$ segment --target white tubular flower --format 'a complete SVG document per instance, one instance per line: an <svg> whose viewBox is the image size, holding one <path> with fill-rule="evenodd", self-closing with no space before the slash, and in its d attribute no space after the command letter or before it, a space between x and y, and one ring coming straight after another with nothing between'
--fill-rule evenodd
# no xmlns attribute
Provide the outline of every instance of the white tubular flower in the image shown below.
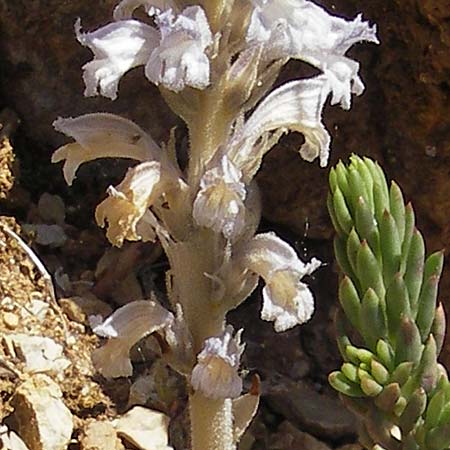
<svg viewBox="0 0 450 450"><path fill-rule="evenodd" d="M168 89L177 92L188 86L199 89L205 89L210 83L210 65L209 60L204 51L213 41L207 18L202 8L198 6L192 6L187 8L175 18L171 9L155 16L161 33L161 43L152 53L144 71L148 79L157 85L161 84Z"/></svg>
<svg viewBox="0 0 450 450"><path fill-rule="evenodd" d="M90 318L91 323L94 333L100 336L109 338L106 344L93 352L92 359L95 367L105 378L113 378L125 376L130 376L132 373L132 365L129 357L129 353L132 347L141 339L147 335L167 328L173 322L174 318L173 314L168 311L156 302L152 301L141 300L130 303L118 309L102 323L97 315Z"/></svg>
<svg viewBox="0 0 450 450"><path fill-rule="evenodd" d="M363 22L361 15L350 21L330 15L322 8L307 0L253 0L255 7L248 30L247 41L264 43L266 48L266 55L268 59L289 58L300 59L320 69L325 73L330 72L333 91L333 98L332 103L340 103L345 110L350 108L350 92L360 95L364 87L358 75L359 64L343 56L353 44L363 41L378 43L375 26L370 27L367 22Z"/></svg>
<svg viewBox="0 0 450 450"><path fill-rule="evenodd" d="M84 73L83 77L86 87L84 96L94 96L100 94L113 100L117 97L118 84L121 77L129 70L140 65L146 64L153 50L159 45L159 34L157 30L150 26L135 20L125 20L112 23L93 32L82 34L80 20L78 20L75 27L77 39L83 45L89 47L94 54L94 59L83 66Z"/></svg>
<svg viewBox="0 0 450 450"><path fill-rule="evenodd" d="M204 396L214 399L227 398L235 398L239 396L242 390L242 380L238 373L240 358L246 346L240 342L243 329L239 330L233 339L233 327L228 325L222 335L206 339L203 349L197 356L197 363L192 372L191 379L192 386L196 391L200 391Z"/></svg>
<svg viewBox="0 0 450 450"><path fill-rule="evenodd" d="M58 118L53 124L56 130L74 138L76 142L65 145L56 150L51 157L53 163L65 160L63 171L66 182L71 185L79 166L86 162L101 158L112 157L129 158L141 161L159 159L160 149L153 139L138 126L134 123L128 120L112 114L103 113L85 114L75 118Z"/></svg>
<svg viewBox="0 0 450 450"><path fill-rule="evenodd" d="M303 133L306 142L300 147L300 154L306 161L312 161L319 156L321 167L326 166L329 155L330 137L322 122L322 110L329 92L329 82L326 76L322 75L309 79L292 81L281 86L269 94L260 104L242 127L236 131L229 145L228 156L233 163L240 169L247 180L251 179L257 171L263 156L275 143L268 139L261 139L259 144L254 145L259 139L276 130L291 130Z"/></svg>
<svg viewBox="0 0 450 450"><path fill-rule="evenodd" d="M246 195L245 184L241 181L242 173L230 161L226 156L222 156L218 165L205 172L200 182L200 189L193 204L193 217L198 225L213 229L214 231L222 233L226 239L231 240L241 233L245 225L245 209L244 202Z"/></svg>
<svg viewBox="0 0 450 450"><path fill-rule="evenodd" d="M300 281L303 276L310 274L321 265L321 262L314 258L308 263L303 263L289 245L272 233L263 233L254 237L245 248L242 258L242 264L250 270L260 275L264 280L266 284L263 290L263 306L261 314L262 319L268 321L274 321L275 332L281 332L308 321L311 317L314 310L313 296L307 285Z"/></svg>
<svg viewBox="0 0 450 450"><path fill-rule="evenodd" d="M155 234L152 235L147 232L146 236L143 236L139 233L144 229L146 222L142 223L140 222L147 210L163 192L164 184L161 180L161 163L154 161L142 163L128 170L126 175L122 182L115 187L110 186L107 191L109 196L97 206L95 214L96 220L100 227L104 227L107 220L108 226L106 236L111 243L119 247L123 244L124 239L133 241L140 240L154 240Z"/></svg>

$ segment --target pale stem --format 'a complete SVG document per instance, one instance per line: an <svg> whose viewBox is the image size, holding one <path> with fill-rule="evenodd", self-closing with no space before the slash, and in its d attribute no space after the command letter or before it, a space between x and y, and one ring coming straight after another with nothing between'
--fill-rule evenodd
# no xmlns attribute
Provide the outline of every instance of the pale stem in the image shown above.
<svg viewBox="0 0 450 450"><path fill-rule="evenodd" d="M213 33L217 32L219 29L222 16L224 9L228 8L232 5L227 5L231 0L199 0L197 4L200 4L206 12L208 18L209 24Z"/></svg>
<svg viewBox="0 0 450 450"><path fill-rule="evenodd" d="M194 350L197 355L202 349L205 339L222 334L225 323L225 311L212 301L213 281L207 275L212 275L220 266L223 260L224 244L222 236L209 229L201 228L192 230L187 242L179 243L172 266L174 277L174 294L182 303L186 321L193 338ZM188 181L191 191L193 200L206 164L220 145L225 142L229 132L232 120L223 103L223 87L221 82L214 86L199 93L200 107L197 114L195 123L189 127L190 141L190 153ZM192 450L232 450L236 448L233 439L233 417L230 399L210 399L197 392L190 396L190 411Z"/></svg>
<svg viewBox="0 0 450 450"><path fill-rule="evenodd" d="M195 353L201 352L205 339L221 334L224 328L225 315L223 309L211 300L213 287L211 278L206 275L211 273L220 266L223 256L223 246L220 235L208 229L195 229L189 236L189 240L176 244L173 250L174 257L171 261L172 271L174 275L172 287L175 301L180 301L183 307L184 315L193 339Z"/></svg>
<svg viewBox="0 0 450 450"><path fill-rule="evenodd" d="M236 450L236 445L233 438L233 428L232 403L231 399L223 399L215 400L207 398L197 392L190 396L190 414L191 422L192 444L191 443L192 450Z"/></svg>
<svg viewBox="0 0 450 450"><path fill-rule="evenodd" d="M216 269L223 247L220 243L222 238L211 230L201 229L193 232L189 237L189 241L177 244L173 261L172 269L174 274L173 287L175 298L179 298L182 303L186 322L191 332L196 355L200 352L206 338L219 335L223 332L225 321L224 311L211 301L211 279L204 274ZM197 392L190 396L190 411L192 450L231 450L235 449L233 441L233 418L230 399L215 400L204 397L201 393Z"/></svg>
<svg viewBox="0 0 450 450"><path fill-rule="evenodd" d="M219 146L225 142L228 136L233 119L233 117L228 113L223 101L223 82L218 82L216 86L199 93L201 105L197 114L195 122L189 127L190 149L189 174L188 178L190 186L195 190L203 171L206 163L213 155Z"/></svg>

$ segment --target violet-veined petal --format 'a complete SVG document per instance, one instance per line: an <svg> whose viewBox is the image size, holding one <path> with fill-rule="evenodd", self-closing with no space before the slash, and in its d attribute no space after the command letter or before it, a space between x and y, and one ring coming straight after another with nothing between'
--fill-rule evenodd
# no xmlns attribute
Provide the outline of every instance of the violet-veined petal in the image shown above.
<svg viewBox="0 0 450 450"><path fill-rule="evenodd" d="M309 320L314 310L313 296L307 285L301 282L302 277L310 274L322 264L314 257L309 263L305 263L300 260L292 248L273 233L264 233L255 236L242 250L241 259L241 264L264 279L266 285L263 290L263 307L261 315L262 320L273 321L276 332L284 331Z"/></svg>
<svg viewBox="0 0 450 450"><path fill-rule="evenodd" d="M245 186L241 179L242 174L229 160L226 156L222 156L218 164L211 169L207 170L201 179L200 184L200 189L193 204L193 217L198 225L213 229L215 231L223 234L225 238L231 240L241 233L245 225L245 209L244 202L246 195L246 191Z"/></svg>
<svg viewBox="0 0 450 450"><path fill-rule="evenodd" d="M333 82L331 86L333 90L333 103L340 103L343 108L348 109L350 105L351 92L359 95L362 91L358 73L358 64L344 56L350 47L357 42L365 41L378 43L375 26L371 27L363 21L360 14L354 19L350 21L329 14L322 8L309 1L303 0L252 0L255 6L247 33L247 41L265 44L266 59L292 58L302 60L320 69L325 73L333 71ZM356 89L352 86L356 84L360 85Z"/></svg>
<svg viewBox="0 0 450 450"><path fill-rule="evenodd" d="M168 311L156 302L143 300L129 303L117 310L103 322L99 323L98 319L94 317L92 323L94 332L100 336L109 338L105 345L97 349L93 352L92 359L95 367L102 375L108 378L114 378L124 376L130 376L132 373L132 367L129 355L131 348L141 339L147 335L165 328L174 320L173 314Z"/></svg>
<svg viewBox="0 0 450 450"><path fill-rule="evenodd" d="M307 322L311 317L314 311L314 301L313 296L307 285L299 281L300 274L295 271L285 269L271 273L270 282L263 288L263 307L261 311L261 320L274 322L274 328L276 332L281 332L292 328L299 324Z"/></svg>
<svg viewBox="0 0 450 450"><path fill-rule="evenodd" d="M212 43L212 36L206 16L202 8L198 6L192 6L187 8L176 17L170 9L157 15L157 21L161 34L161 40L159 45L152 53L145 69L147 78L157 85L161 84L168 89L177 92L188 86L199 89L204 89L209 85L210 75L210 62L204 50Z"/></svg>
<svg viewBox="0 0 450 450"><path fill-rule="evenodd" d="M242 330L238 331L233 338L233 327L228 325L222 335L206 339L203 349L197 357L197 363L192 372L191 379L192 386L196 391L200 391L204 396L215 399L224 398L235 398L239 396L242 390L242 380L238 372L240 362L240 358L244 350L245 345L240 342Z"/></svg>
<svg viewBox="0 0 450 450"><path fill-rule="evenodd" d="M159 32L151 26L135 20L124 20L111 23L93 32L82 33L79 19L76 24L76 33L78 41L83 45L89 47L94 55L94 59L83 66L84 73L83 77L86 87L84 96L94 96L100 94L113 100L117 97L118 85L121 77L129 70L140 65L146 64L152 52L157 46L159 42Z"/></svg>
<svg viewBox="0 0 450 450"><path fill-rule="evenodd" d="M73 138L77 142L68 144L56 150L52 156L52 162L65 161L63 170L66 182L71 186L79 165L100 158L112 157L129 158L141 161L159 159L160 149L153 139L136 124L124 118L109 113L92 113L73 118L59 118L52 123L56 130Z"/></svg>
<svg viewBox="0 0 450 450"><path fill-rule="evenodd" d="M270 149L271 145L264 145L264 136L271 132L282 129L297 131L303 133L305 142L300 149L301 156L308 161L312 161L319 156L321 166L325 166L328 162L330 137L322 122L322 110L327 97L330 91L328 78L324 75L309 79L293 81L285 84L276 89L268 96L260 104L242 127L236 131L229 145L228 156L235 166L241 170L247 179L252 178L260 166L255 164L255 160L260 161L266 152ZM257 144L258 139L263 141Z"/></svg>

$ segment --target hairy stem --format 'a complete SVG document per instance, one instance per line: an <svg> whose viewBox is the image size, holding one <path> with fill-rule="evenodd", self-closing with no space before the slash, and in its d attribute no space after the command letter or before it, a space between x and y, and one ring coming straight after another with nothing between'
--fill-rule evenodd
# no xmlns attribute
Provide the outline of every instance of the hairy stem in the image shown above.
<svg viewBox="0 0 450 450"><path fill-rule="evenodd" d="M234 450L236 447L233 436L233 426L232 403L231 399L221 399L215 400L207 398L198 392L190 396L190 411L192 438L192 450Z"/></svg>

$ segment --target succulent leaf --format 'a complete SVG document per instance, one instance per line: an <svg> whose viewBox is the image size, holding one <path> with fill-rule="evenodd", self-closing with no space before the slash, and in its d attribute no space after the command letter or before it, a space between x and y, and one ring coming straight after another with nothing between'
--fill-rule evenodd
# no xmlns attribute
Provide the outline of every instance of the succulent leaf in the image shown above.
<svg viewBox="0 0 450 450"><path fill-rule="evenodd" d="M370 288L375 291L380 301L380 302L384 299L385 289L379 264L367 241L363 240L360 245L357 256L357 276L361 283L362 291L364 293Z"/></svg>
<svg viewBox="0 0 450 450"><path fill-rule="evenodd" d="M390 211L396 223L400 240L403 241L405 233L405 208L403 196L401 191L398 185L394 181L391 183L390 194Z"/></svg>
<svg viewBox="0 0 450 450"><path fill-rule="evenodd" d="M432 275L429 279L424 282L419 299L416 321L421 334L422 341L426 339L431 329L435 314L438 290L438 284L439 280L436 275Z"/></svg>
<svg viewBox="0 0 450 450"><path fill-rule="evenodd" d="M342 307L347 317L353 326L358 329L360 324L361 307L361 303L359 298L358 293L353 283L349 277L346 275L340 284L339 289L339 299Z"/></svg>
<svg viewBox="0 0 450 450"><path fill-rule="evenodd" d="M381 220L379 224L380 234L383 237L380 241L381 251L383 258L383 276L385 284L389 285L393 277L400 270L401 254L401 240L396 222L388 210L384 210Z"/></svg>
<svg viewBox="0 0 450 450"><path fill-rule="evenodd" d="M423 388L420 387L413 393L408 402L408 403L399 419L399 425L401 428L403 433L407 434L412 431L418 419L421 417L425 410L427 402L427 396Z"/></svg>
<svg viewBox="0 0 450 450"><path fill-rule="evenodd" d="M406 269L404 277L408 289L411 309L416 314L418 300L422 283L423 271L424 265L425 247L422 235L416 228L412 235L409 252L406 262Z"/></svg>
<svg viewBox="0 0 450 450"><path fill-rule="evenodd" d="M395 343L395 339L398 334L402 315L411 318L411 313L409 303L409 297L407 289L402 276L398 273L397 273L387 289L386 294L386 311L389 333L390 340Z"/></svg>
<svg viewBox="0 0 450 450"><path fill-rule="evenodd" d="M360 397L365 396L359 385L350 381L342 372L336 371L330 374L328 378L329 382L334 389L343 394L352 397Z"/></svg>

